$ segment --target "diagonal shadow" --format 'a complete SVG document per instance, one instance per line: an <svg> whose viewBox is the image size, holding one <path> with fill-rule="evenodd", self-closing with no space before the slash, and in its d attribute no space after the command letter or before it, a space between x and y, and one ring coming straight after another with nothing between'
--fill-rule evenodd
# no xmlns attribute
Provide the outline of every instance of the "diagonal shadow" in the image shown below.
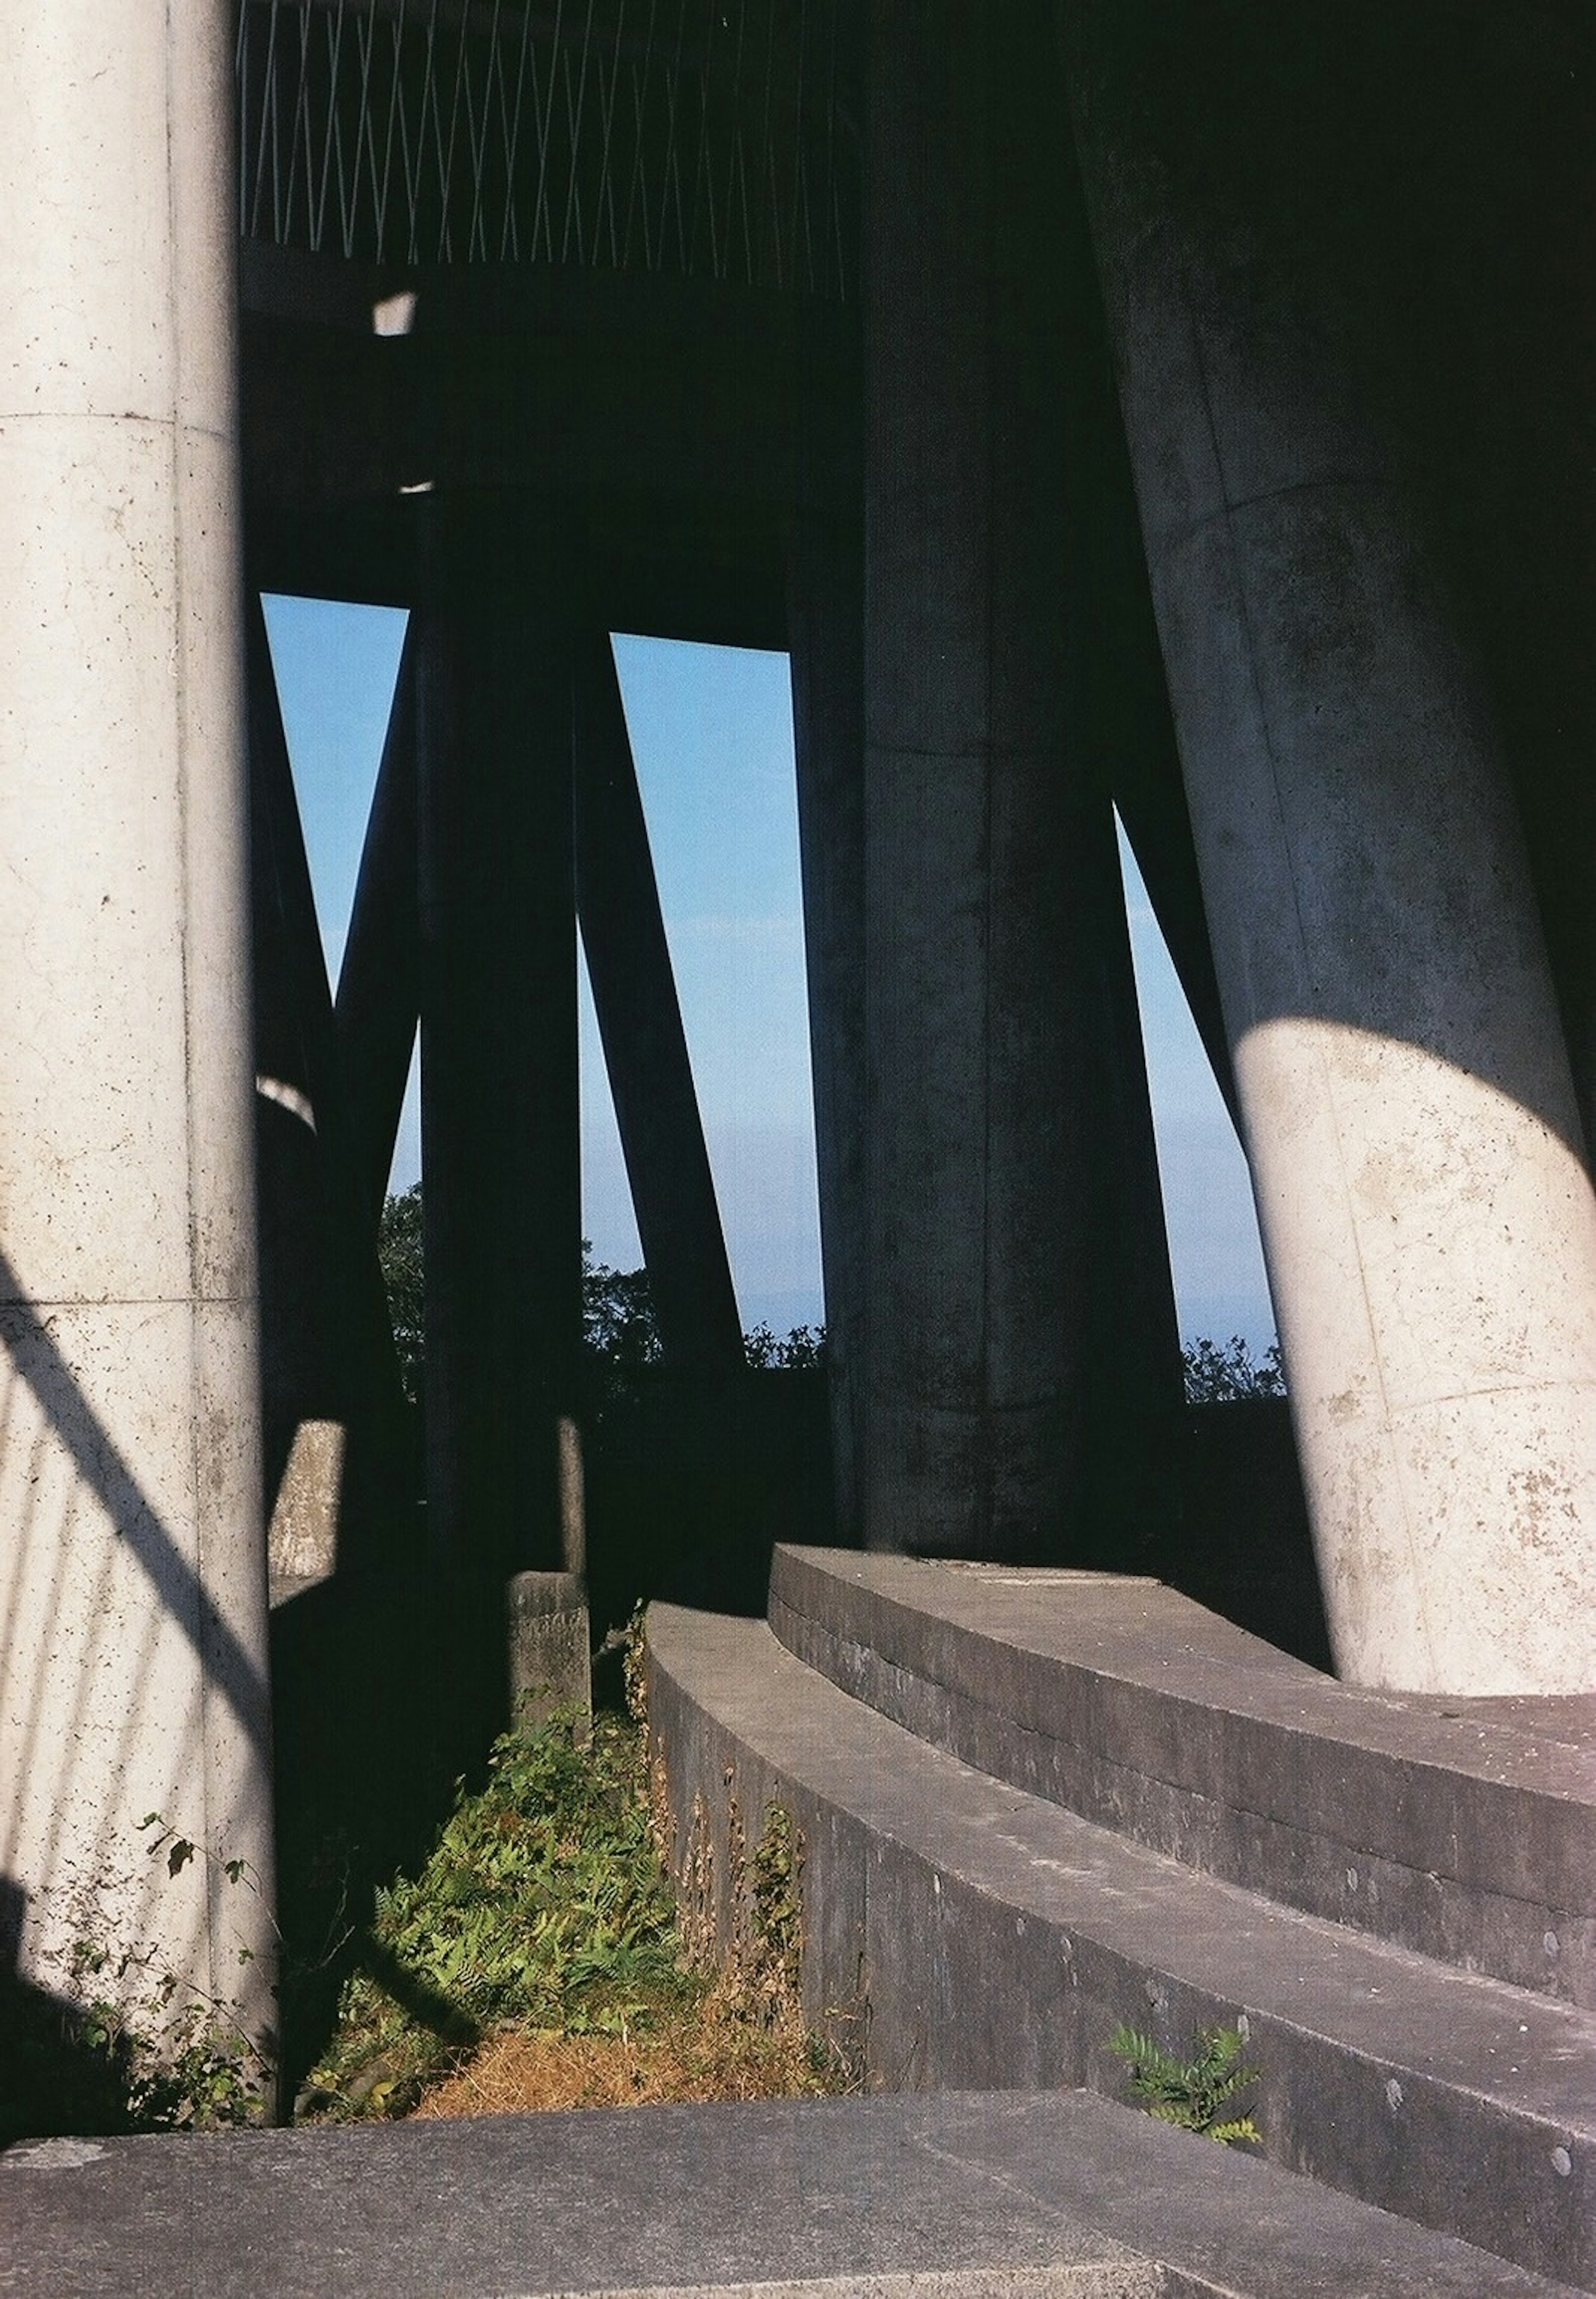
<svg viewBox="0 0 1596 2299"><path fill-rule="evenodd" d="M116 1531L147 1578L162 1606L187 1638L207 1680L225 1699L257 1756L270 1761L270 1697L264 1668L245 1647L145 1493L137 1479L95 1412L38 1310L27 1299L17 1274L0 1251L0 1322L4 1327L4 1349L17 1375L27 1383L87 1488L96 1496Z"/></svg>

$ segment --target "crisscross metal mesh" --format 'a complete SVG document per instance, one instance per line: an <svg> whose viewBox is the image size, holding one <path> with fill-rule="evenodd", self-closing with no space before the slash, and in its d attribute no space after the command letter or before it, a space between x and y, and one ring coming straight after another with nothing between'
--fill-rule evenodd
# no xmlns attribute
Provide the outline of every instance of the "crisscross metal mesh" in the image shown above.
<svg viewBox="0 0 1596 2299"><path fill-rule="evenodd" d="M696 275L841 300L854 291L859 187L849 0L240 0L237 58L241 230L247 238L380 263L561 263Z"/></svg>

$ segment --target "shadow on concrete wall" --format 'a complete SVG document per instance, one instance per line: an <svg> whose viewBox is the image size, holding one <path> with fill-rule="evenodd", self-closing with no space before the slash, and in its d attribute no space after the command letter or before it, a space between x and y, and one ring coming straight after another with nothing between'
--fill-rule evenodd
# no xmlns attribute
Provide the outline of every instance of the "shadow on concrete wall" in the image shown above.
<svg viewBox="0 0 1596 2299"><path fill-rule="evenodd" d="M126 2103L129 2075L125 2044L108 2048L93 2039L95 2023L85 2010L24 1980L16 1969L28 1901L24 1888L12 1878L0 1874L0 2151L22 2139L45 2135L113 2133L128 2128Z"/></svg>

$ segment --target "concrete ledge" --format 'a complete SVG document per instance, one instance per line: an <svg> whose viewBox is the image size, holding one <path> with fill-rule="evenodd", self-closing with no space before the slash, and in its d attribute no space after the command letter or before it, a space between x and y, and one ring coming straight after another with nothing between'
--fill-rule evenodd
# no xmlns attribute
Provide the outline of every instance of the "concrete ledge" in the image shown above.
<svg viewBox="0 0 1596 2299"><path fill-rule="evenodd" d="M781 1642L809 1666L934 1746L1197 1869L1453 1965L1596 2010L1596 1696L1555 1700L1443 1700L1361 1691L1319 1674L1156 1582L1096 1574L951 1564L895 1556L782 1548L774 1557L769 1619Z"/></svg>
<svg viewBox="0 0 1596 2299"><path fill-rule="evenodd" d="M1085 2095L1007 2093L678 2107L210 2137L34 2143L0 2156L0 2286L14 2299L127 2299L127 2294L194 2291L215 2299L534 2299L558 2293L711 2299L1554 2299L1562 2287Z"/></svg>
<svg viewBox="0 0 1596 2299"><path fill-rule="evenodd" d="M769 1801L785 1805L804 1837L805 1996L810 2016L856 2042L870 2083L890 2088L1085 2086L1123 2098L1125 2072L1105 2046L1121 2019L1183 2046L1209 2021L1246 2020L1261 2079L1257 2106L1270 2157L1342 2191L1582 2287L1596 2288L1596 2022L1568 2006L1484 1979L1462 1979L1399 1949L1272 1905L1144 1849L1056 1805L977 1772L853 1701L786 1653L762 1624L657 1606L650 1613L651 1723L666 1772L678 1856L725 1929L730 1802L749 1837Z"/></svg>

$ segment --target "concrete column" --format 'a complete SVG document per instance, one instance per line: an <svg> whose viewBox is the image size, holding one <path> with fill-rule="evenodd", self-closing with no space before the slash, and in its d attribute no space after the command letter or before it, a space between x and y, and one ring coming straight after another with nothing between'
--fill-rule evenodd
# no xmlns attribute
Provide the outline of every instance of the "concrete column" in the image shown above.
<svg viewBox="0 0 1596 2299"><path fill-rule="evenodd" d="M578 646L575 702L577 889L582 935L630 1190L666 1360L684 1372L724 1380L744 1367L741 1326L675 985L610 635L595 628Z"/></svg>
<svg viewBox="0 0 1596 2299"><path fill-rule="evenodd" d="M246 607L254 971L256 1164L268 1548L273 1585L348 1569L365 1551L387 1570L397 1569L396 1524L410 1503L395 1490L404 1450L402 1393L363 1180L353 1146L320 934L263 615L253 591Z"/></svg>
<svg viewBox="0 0 1596 2299"><path fill-rule="evenodd" d="M789 560L788 623L811 1062L826 1313L827 1368L838 1538L858 1538L863 1515L860 1429L865 1353L866 1291L862 1248L866 1141L862 542L857 521L812 504L802 519Z"/></svg>
<svg viewBox="0 0 1596 2299"><path fill-rule="evenodd" d="M863 1249L867 1268L864 1534L872 1545L996 1557L1084 1557L1119 1540L1116 1478L1135 1465L1135 1442L1096 1450L1085 1369L1104 1353L1095 1257L1120 1161L1112 1045L1124 997L1104 998L1104 971L1126 962L1120 901L1106 776L1077 740L1070 704L1078 686L1067 577L1071 504L1062 415L1068 336L1060 246L1067 223L1051 19L1040 5L991 15L943 0L877 0L871 18L865 270L865 922L868 1141ZM1132 1335L1118 1402L1157 1401L1150 1335ZM1155 1195L1146 1253L1163 1252Z"/></svg>
<svg viewBox="0 0 1596 2299"><path fill-rule="evenodd" d="M414 641L407 631L363 846L345 954L337 986L336 1021L353 1153L374 1223L383 1206L413 1051L420 1003Z"/></svg>
<svg viewBox="0 0 1596 2299"><path fill-rule="evenodd" d="M572 778L573 658L570 631L527 560L524 542L443 505L445 519L427 602L415 615L420 839L422 1134L426 1257L428 1507L434 1546L455 1575L478 1576L496 1589L518 1569L557 1572L563 1565L558 1421L568 1409L580 1307Z"/></svg>
<svg viewBox="0 0 1596 2299"><path fill-rule="evenodd" d="M267 635L258 595L251 592L246 603L255 1072L255 1157L264 1490L270 1570L275 1598L285 1583L322 1580L335 1568L346 1416L343 1390L337 1276L343 1252L328 1199L318 1070L309 1042L317 983L324 1027L328 1018L327 984Z"/></svg>
<svg viewBox="0 0 1596 2299"><path fill-rule="evenodd" d="M1360 15L1326 46L1320 19L1259 5L1229 12L1218 37L1209 11L1077 0L1060 12L1152 584L1337 1665L1358 1682L1459 1693L1587 1691L1596 1681L1596 1208L1500 729L1457 602L1434 502L1412 482L1427 399L1469 355L1473 283L1436 293L1432 266L1393 279L1388 242L1403 223L1392 191L1430 95L1434 27ZM1427 199L1469 225L1473 170L1509 117L1488 36L1469 60L1448 48L1451 100L1475 106Z"/></svg>
<svg viewBox="0 0 1596 2299"><path fill-rule="evenodd" d="M0 1871L25 1897L21 1965L38 1986L123 1995L136 2012L170 1974L176 1992L145 2024L226 2017L255 2039L270 2028L272 1843L255 1324L248 949L234 388L231 12L217 0L142 0L112 12L76 0L45 8L0 8L0 236L7 288L0 310ZM153 1812L195 1851L155 1850ZM108 1952L92 1974L74 1971L76 1942Z"/></svg>

